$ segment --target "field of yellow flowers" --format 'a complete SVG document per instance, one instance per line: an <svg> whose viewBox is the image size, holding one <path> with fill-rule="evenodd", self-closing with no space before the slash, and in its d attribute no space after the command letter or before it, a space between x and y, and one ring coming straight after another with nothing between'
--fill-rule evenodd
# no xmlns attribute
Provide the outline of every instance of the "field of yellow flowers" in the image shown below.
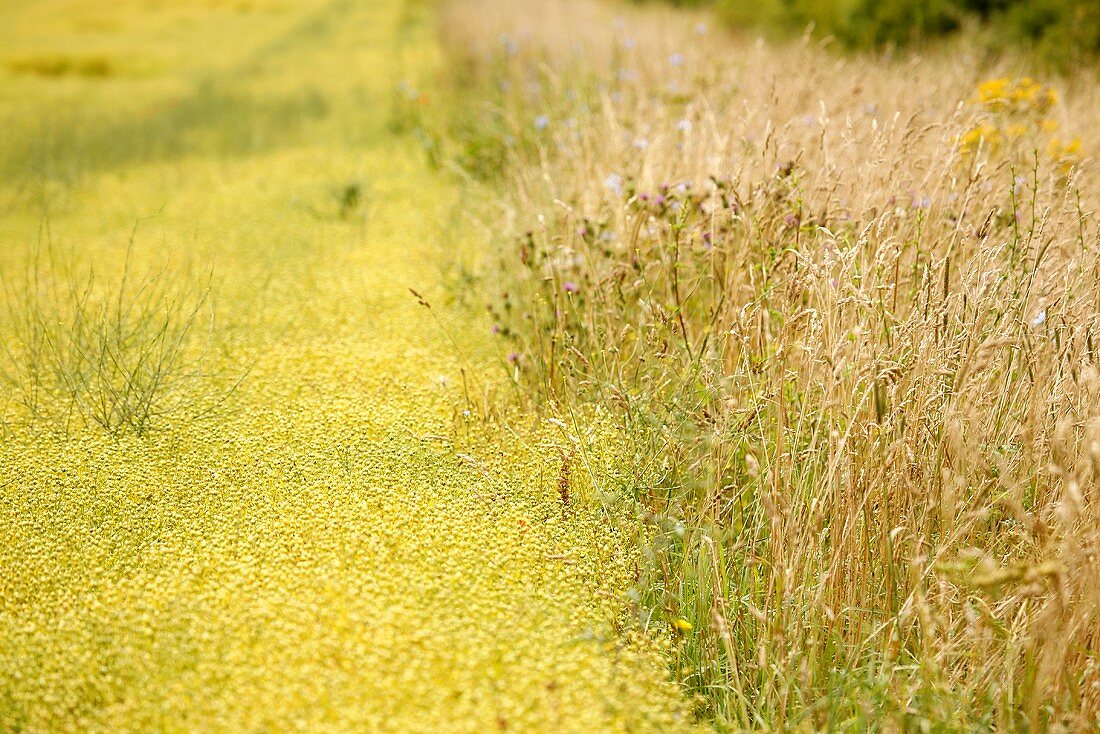
<svg viewBox="0 0 1100 734"><path fill-rule="evenodd" d="M2 279L0 432L0 732L169 731L674 731L690 726L681 691L668 677L662 650L688 631L687 623L631 633L621 599L635 581L639 529L629 505L601 501L617 449L613 432L572 433L562 424L484 410L492 326L448 297L454 263L474 243L461 188L427 165L422 144L393 110L434 104L417 86L440 64L429 3L397 0L206 0L199 2L47 0L6 4L0 12L0 266Z"/></svg>

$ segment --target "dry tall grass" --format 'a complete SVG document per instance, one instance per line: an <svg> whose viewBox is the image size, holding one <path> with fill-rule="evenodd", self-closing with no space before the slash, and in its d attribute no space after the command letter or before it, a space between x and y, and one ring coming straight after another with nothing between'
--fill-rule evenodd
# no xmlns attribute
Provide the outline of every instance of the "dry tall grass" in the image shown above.
<svg viewBox="0 0 1100 734"><path fill-rule="evenodd" d="M645 520L660 532L639 579L638 615L645 623L686 618L695 628L684 636L674 670L720 727L1089 730L1100 724L1100 276L1096 175L1087 155L1100 149L1098 86L1088 79L1018 83L1011 58L990 68L958 46L942 55L892 60L836 57L812 42L776 47L707 29L704 17L612 6L587 0L500 2L449 2L443 23L466 113L453 123L469 170L505 173L501 218L514 237L500 246L502 263L483 282L520 382L569 413L594 404L613 411L638 445L629 474Z"/></svg>

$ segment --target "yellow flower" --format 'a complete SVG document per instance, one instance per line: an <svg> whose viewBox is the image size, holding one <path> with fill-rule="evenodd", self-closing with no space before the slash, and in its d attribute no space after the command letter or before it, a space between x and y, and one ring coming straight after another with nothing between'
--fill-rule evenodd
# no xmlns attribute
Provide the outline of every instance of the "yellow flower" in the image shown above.
<svg viewBox="0 0 1100 734"><path fill-rule="evenodd" d="M1082 146L1080 138L1076 137L1064 143L1057 138L1052 138L1048 145L1048 154L1057 166L1059 172L1063 175L1067 175L1075 165L1080 162Z"/></svg>
<svg viewBox="0 0 1100 734"><path fill-rule="evenodd" d="M1003 109L1007 105L1009 96L1008 91L1009 80L1005 78L987 80L978 86L978 101L985 106L993 110Z"/></svg>
<svg viewBox="0 0 1100 734"><path fill-rule="evenodd" d="M980 150L987 150L995 149L1001 142L1001 131L994 125L986 123L974 127L962 134L959 139L959 146L963 153L970 155L976 154Z"/></svg>
<svg viewBox="0 0 1100 734"><path fill-rule="evenodd" d="M1052 88L1029 77L1024 77L1013 81L1006 78L991 79L980 84L977 91L977 101L991 112L999 113L1003 112L1026 113L1035 112L1044 113L1054 106L1058 100L1057 94Z"/></svg>
<svg viewBox="0 0 1100 734"><path fill-rule="evenodd" d="M693 630L693 625L684 618L678 618L671 623L675 630L682 634L685 634Z"/></svg>

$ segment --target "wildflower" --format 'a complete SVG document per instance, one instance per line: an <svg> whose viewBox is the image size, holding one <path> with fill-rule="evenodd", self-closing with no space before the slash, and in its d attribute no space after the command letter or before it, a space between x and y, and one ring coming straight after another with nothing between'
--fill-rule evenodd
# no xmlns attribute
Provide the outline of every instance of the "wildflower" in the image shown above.
<svg viewBox="0 0 1100 734"><path fill-rule="evenodd" d="M701 22L696 24L694 30L697 35L706 35L708 31L708 26L704 23Z"/></svg>
<svg viewBox="0 0 1100 734"><path fill-rule="evenodd" d="M685 634L693 630L693 625L685 619L681 617L673 621L672 625L676 631L682 634Z"/></svg>
<svg viewBox="0 0 1100 734"><path fill-rule="evenodd" d="M495 335L500 333L501 329L499 325L495 323L492 327L491 332Z"/></svg>
<svg viewBox="0 0 1100 734"><path fill-rule="evenodd" d="M563 291L571 294L579 292L579 286L575 282L571 281L566 281L563 285Z"/></svg>
<svg viewBox="0 0 1100 734"><path fill-rule="evenodd" d="M997 148L1001 140L1001 134L996 126L989 124L983 124L972 128L959 137L959 147L964 154L973 155L980 150L992 150Z"/></svg>
<svg viewBox="0 0 1100 734"><path fill-rule="evenodd" d="M1025 77L1014 81L1004 78L991 79L978 85L977 102L990 111L996 113L1009 112L1022 113L1033 112L1044 113L1056 104L1058 99L1057 94L1051 87L1040 83L1029 77Z"/></svg>
<svg viewBox="0 0 1100 734"><path fill-rule="evenodd" d="M550 121L548 115L541 114L536 117L534 121L534 125L536 129L541 131L546 129L549 127Z"/></svg>
<svg viewBox="0 0 1100 734"><path fill-rule="evenodd" d="M520 357L519 353L515 352L510 352L506 360L510 363L517 363Z"/></svg>
<svg viewBox="0 0 1100 734"><path fill-rule="evenodd" d="M1030 78L1026 77L1017 82L1015 93L1015 99L1022 108L1029 108L1041 112L1047 111L1057 103L1057 93L1050 87L1036 82Z"/></svg>
<svg viewBox="0 0 1100 734"><path fill-rule="evenodd" d="M669 64L674 67L677 67L682 65L684 61L683 55L679 53L673 53L669 58Z"/></svg>
<svg viewBox="0 0 1100 734"><path fill-rule="evenodd" d="M1030 324L1034 327L1040 326L1045 322L1047 317L1047 313L1046 309L1042 309L1030 320Z"/></svg>
<svg viewBox="0 0 1100 734"><path fill-rule="evenodd" d="M622 176L616 173L610 173L604 181L604 188L618 196L622 196L623 192L623 181Z"/></svg>
<svg viewBox="0 0 1100 734"><path fill-rule="evenodd" d="M677 125L677 130L681 132L686 133L690 132L692 128L692 124L690 120L686 119L681 119Z"/></svg>
<svg viewBox="0 0 1100 734"><path fill-rule="evenodd" d="M647 149L649 145L649 141L645 138L639 138L633 141L633 146L636 148L643 151Z"/></svg>
<svg viewBox="0 0 1100 734"><path fill-rule="evenodd" d="M1064 143L1058 138L1052 138L1048 145L1048 154L1058 167L1060 173L1064 175L1069 173L1072 168L1080 161L1081 151L1081 138L1074 138Z"/></svg>
<svg viewBox="0 0 1100 734"><path fill-rule="evenodd" d="M979 85L978 92L978 100L981 104L994 111L1000 110L1007 106L1009 97L1008 92L1009 81L1005 78L999 78L986 81Z"/></svg>

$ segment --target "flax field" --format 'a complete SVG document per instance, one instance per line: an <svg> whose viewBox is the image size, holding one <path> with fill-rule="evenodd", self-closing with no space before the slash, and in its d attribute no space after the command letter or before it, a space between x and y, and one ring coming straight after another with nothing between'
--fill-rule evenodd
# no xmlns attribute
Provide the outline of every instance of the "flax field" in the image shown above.
<svg viewBox="0 0 1100 734"><path fill-rule="evenodd" d="M0 7L0 732L1096 732L1100 723L1100 180L1100 78L1077 49L1056 66L966 24L938 43L850 47L813 28L779 34L745 23L735 4L559 0L33 0Z"/></svg>

